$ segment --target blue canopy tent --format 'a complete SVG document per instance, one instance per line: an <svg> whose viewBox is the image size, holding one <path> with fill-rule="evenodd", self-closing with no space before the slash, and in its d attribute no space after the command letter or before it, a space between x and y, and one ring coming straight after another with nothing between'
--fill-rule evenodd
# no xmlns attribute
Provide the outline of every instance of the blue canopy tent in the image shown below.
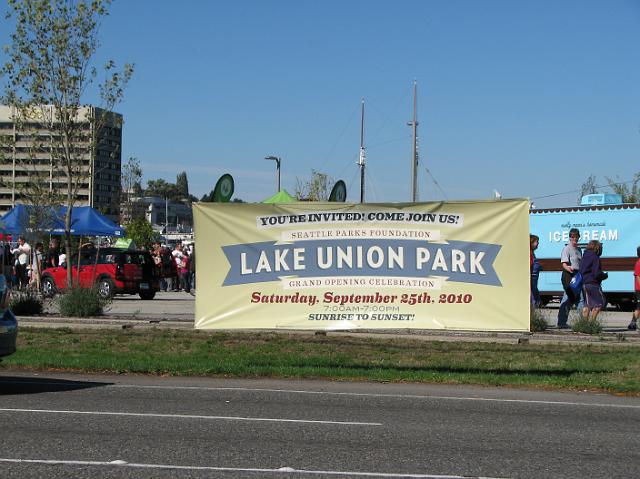
<svg viewBox="0 0 640 479"><path fill-rule="evenodd" d="M91 207L85 206L73 207L71 222L71 234L77 236L109 236L124 237L125 233L123 229ZM18 204L0 219L0 231L9 234L24 234L29 227L30 221L30 207L22 204ZM50 226L42 228L43 231L52 234L64 234L65 230L64 220L67 209L66 207L58 207L51 216Z"/></svg>
<svg viewBox="0 0 640 479"><path fill-rule="evenodd" d="M24 225L28 224L28 212L26 206L21 204L18 204L13 208L2 216L0 220L0 230L4 233L13 235L23 233L24 229Z"/></svg>
<svg viewBox="0 0 640 479"><path fill-rule="evenodd" d="M7 234L15 235L24 234L32 227L31 220L36 221L35 217L38 213L34 213L34 207L22 204L18 204L0 218L0 232ZM57 228L61 227L64 231L64 221L60 221L56 213L52 211L46 214L44 209L40 214L42 216L41 221L48 224L41 229L47 232L52 228ZM32 212L34 216L32 219Z"/></svg>
<svg viewBox="0 0 640 479"><path fill-rule="evenodd" d="M77 236L108 236L125 237L125 230L89 206L81 206L79 207L74 207L72 211L71 224L71 234ZM58 211L58 218L61 218L61 224L56 226L48 231L52 234L64 234L65 229L64 224L64 220L67 208L62 206Z"/></svg>

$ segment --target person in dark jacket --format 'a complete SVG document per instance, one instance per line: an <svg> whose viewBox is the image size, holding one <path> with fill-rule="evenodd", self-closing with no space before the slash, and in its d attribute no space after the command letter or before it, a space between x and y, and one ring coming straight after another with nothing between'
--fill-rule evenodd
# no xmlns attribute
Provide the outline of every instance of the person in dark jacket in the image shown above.
<svg viewBox="0 0 640 479"><path fill-rule="evenodd" d="M538 307L542 304L538 287L539 274L542 268L535 255L535 251L539 245L539 236L530 233L530 259L531 291L531 303L533 307Z"/></svg>
<svg viewBox="0 0 640 479"><path fill-rule="evenodd" d="M582 258L579 271L583 279L583 294L585 299L585 303L581 313L584 318L595 320L602 308L607 304L601 288L601 284L603 280L607 279L608 274L602 271L600 257L602 253L603 245L597 240L591 240L588 244Z"/></svg>
<svg viewBox="0 0 640 479"><path fill-rule="evenodd" d="M45 260L45 268L56 267L60 265L59 260L60 251L59 242L58 238L52 238L49 244L49 248L46 255Z"/></svg>
<svg viewBox="0 0 640 479"><path fill-rule="evenodd" d="M637 330L637 323L640 316L640 245L637 249L637 258L634 268L634 279L635 301L635 308L633 313L632 320L628 326L628 330Z"/></svg>

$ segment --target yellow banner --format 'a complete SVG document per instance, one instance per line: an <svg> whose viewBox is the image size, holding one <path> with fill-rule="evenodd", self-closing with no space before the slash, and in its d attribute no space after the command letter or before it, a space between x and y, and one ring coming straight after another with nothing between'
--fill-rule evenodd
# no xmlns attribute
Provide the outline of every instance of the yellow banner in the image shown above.
<svg viewBox="0 0 640 479"><path fill-rule="evenodd" d="M529 331L529 202L525 200L388 204L298 203L282 205L232 203L199 203L194 205L194 214L197 260L196 329L309 329L315 330L394 329L403 328L449 330Z"/></svg>

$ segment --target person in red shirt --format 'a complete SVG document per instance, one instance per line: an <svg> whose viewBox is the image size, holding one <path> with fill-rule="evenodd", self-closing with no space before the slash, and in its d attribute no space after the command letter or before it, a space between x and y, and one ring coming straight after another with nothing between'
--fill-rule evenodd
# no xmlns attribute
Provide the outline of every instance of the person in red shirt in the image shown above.
<svg viewBox="0 0 640 479"><path fill-rule="evenodd" d="M635 264L634 271L635 300L635 310L634 310L631 322L628 327L629 330L637 330L637 321L640 316L640 247L637 247L637 253L638 259Z"/></svg>

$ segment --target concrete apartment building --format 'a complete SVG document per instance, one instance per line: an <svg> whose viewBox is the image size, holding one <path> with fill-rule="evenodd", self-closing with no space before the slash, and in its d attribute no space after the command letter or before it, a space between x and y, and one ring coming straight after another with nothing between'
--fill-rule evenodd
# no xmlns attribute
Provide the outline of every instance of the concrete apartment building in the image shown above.
<svg viewBox="0 0 640 479"><path fill-rule="evenodd" d="M4 214L17 203L29 203L22 198L25 192L23 185L31 179L38 178L42 188L52 192L66 191L66 175L55 163L56 133L52 106L37 107L29 118L20 122L13 121L16 117L15 111L12 107L0 105L0 214ZM115 113L108 113L92 105L80 108L79 115L82 119L77 141L74 142L75 154L82 172L80 176L82 180L77 195L77 206L91 206L118 223L120 210L122 123L122 115ZM99 127L88 119L104 118Z"/></svg>

